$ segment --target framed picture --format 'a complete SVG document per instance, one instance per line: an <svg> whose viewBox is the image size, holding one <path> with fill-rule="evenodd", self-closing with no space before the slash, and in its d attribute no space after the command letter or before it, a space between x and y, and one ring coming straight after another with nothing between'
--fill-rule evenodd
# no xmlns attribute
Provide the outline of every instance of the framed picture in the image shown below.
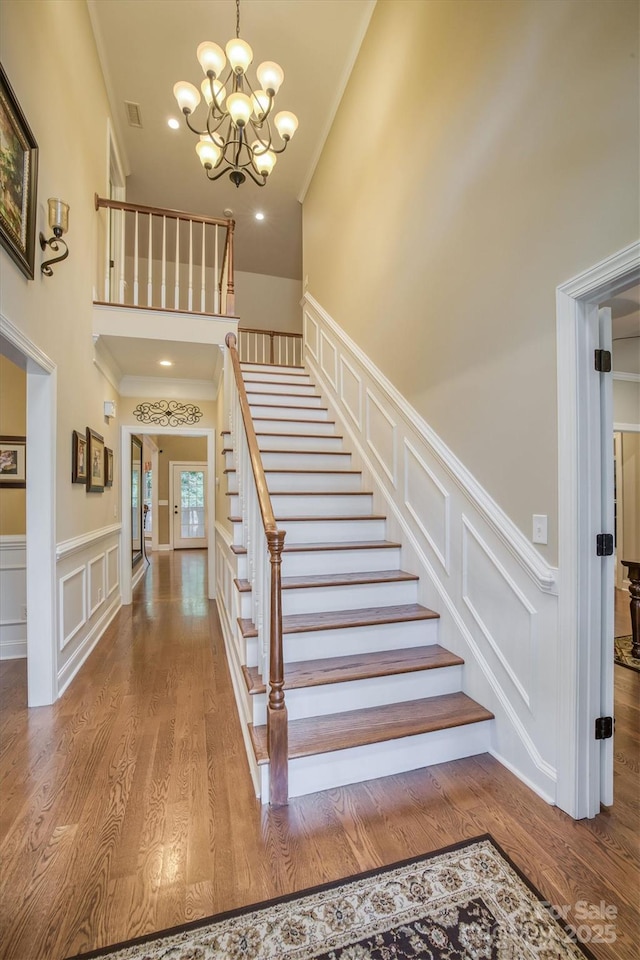
<svg viewBox="0 0 640 960"><path fill-rule="evenodd" d="M104 463L105 487L109 487L113 485L113 450L105 447L105 461Z"/></svg>
<svg viewBox="0 0 640 960"><path fill-rule="evenodd" d="M0 487L9 488L26 488L26 437L10 436L0 436Z"/></svg>
<svg viewBox="0 0 640 960"><path fill-rule="evenodd" d="M0 181L2 185L0 192L0 242L24 274L30 279L34 278L36 206L38 151L37 144L3 69L0 64Z"/></svg>
<svg viewBox="0 0 640 960"><path fill-rule="evenodd" d="M86 433L80 433L74 430L72 440L72 482L86 484L87 480L87 438Z"/></svg>
<svg viewBox="0 0 640 960"><path fill-rule="evenodd" d="M86 456L87 473L86 484L86 488L88 492L103 492L105 484L105 453L104 438L98 433L87 427L86 432L86 441L87 445Z"/></svg>

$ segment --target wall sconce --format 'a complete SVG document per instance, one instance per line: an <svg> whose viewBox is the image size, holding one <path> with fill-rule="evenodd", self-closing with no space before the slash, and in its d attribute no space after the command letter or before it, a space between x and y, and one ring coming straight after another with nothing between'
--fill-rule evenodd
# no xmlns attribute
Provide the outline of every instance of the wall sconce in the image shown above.
<svg viewBox="0 0 640 960"><path fill-rule="evenodd" d="M61 239L62 235L68 231L69 205L59 199L52 198L48 199L48 221L54 235L47 240L42 232L39 236L40 244L42 251L48 246L57 254L62 247L64 251L61 255L42 262L40 271L46 276L53 276L51 265L67 258L69 254L68 246L65 241Z"/></svg>

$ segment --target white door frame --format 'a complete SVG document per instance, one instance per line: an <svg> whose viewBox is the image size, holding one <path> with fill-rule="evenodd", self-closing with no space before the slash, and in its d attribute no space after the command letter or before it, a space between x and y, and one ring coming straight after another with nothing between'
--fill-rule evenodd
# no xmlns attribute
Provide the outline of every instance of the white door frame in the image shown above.
<svg viewBox="0 0 640 960"><path fill-rule="evenodd" d="M26 491L27 644L28 707L34 707L54 703L58 696L57 655L56 552L56 418L57 374L56 364L32 341L9 320L0 313L0 352L26 371L27 388L27 458L28 480Z"/></svg>
<svg viewBox="0 0 640 960"><path fill-rule="evenodd" d="M208 464L204 461L188 460L190 461L169 461L169 509L170 513L169 530L169 543L171 550L175 549L174 542L174 523L173 519L174 499L174 490L173 467L188 466L192 465L208 467ZM208 495L208 483L207 481L206 498L207 496L206 509L207 521L209 508ZM209 544L208 537L208 523L206 527L207 535L207 544Z"/></svg>
<svg viewBox="0 0 640 960"><path fill-rule="evenodd" d="M592 817L599 813L601 800L600 743L594 739L594 721L600 715L601 691L603 560L595 555L595 536L602 531L601 474L604 450L610 455L611 437L600 436L600 411L594 407L599 394L599 376L594 370L593 355L598 305L640 279L640 242L636 242L557 288L558 492L559 551L558 666L558 774L556 804L575 818Z"/></svg>
<svg viewBox="0 0 640 960"><path fill-rule="evenodd" d="M209 503L207 518L208 562L208 599L216 599L215 553L213 547L215 540L215 428L193 428L128 425L121 426L121 481L122 501L121 505L122 527L121 578L122 605L127 605L132 603L132 574L130 550L131 528L130 506L131 494L131 463L130 448L132 435L163 435L207 438L207 465L208 469L207 496Z"/></svg>

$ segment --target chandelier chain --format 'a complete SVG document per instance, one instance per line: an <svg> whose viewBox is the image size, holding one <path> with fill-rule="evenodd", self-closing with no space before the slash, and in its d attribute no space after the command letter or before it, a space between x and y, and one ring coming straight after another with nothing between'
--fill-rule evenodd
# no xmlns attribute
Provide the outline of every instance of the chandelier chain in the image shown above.
<svg viewBox="0 0 640 960"><path fill-rule="evenodd" d="M236 0L236 38L240 38L240 0Z"/></svg>

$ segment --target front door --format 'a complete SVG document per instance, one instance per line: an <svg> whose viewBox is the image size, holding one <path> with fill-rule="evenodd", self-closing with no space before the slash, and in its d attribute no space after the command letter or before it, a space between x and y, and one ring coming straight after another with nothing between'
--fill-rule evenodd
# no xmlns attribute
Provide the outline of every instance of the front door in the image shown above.
<svg viewBox="0 0 640 960"><path fill-rule="evenodd" d="M207 465L200 463L173 463L172 468L172 501L173 545L174 549L207 547L206 527L207 513L206 491L207 487Z"/></svg>

